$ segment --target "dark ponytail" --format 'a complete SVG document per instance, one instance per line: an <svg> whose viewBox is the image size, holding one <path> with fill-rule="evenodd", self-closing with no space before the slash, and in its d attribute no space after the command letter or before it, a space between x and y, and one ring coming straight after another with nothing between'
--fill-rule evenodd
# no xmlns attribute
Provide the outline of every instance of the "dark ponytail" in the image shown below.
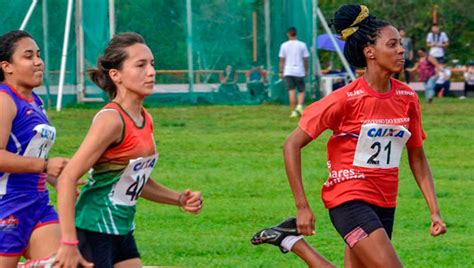
<svg viewBox="0 0 474 268"><path fill-rule="evenodd" d="M357 67L366 67L367 65L366 59L363 51L368 45L375 44L377 38L380 30L390 24L384 21L376 19L376 17L369 15L359 22L353 25L352 25L361 14L363 11L363 6L351 4L349 5L344 5L337 10L332 21L332 23L336 33L341 34L345 30L352 27L356 27L358 28L346 37L346 43L344 49L344 54L350 64ZM369 10L364 7L367 11L367 15Z"/></svg>
<svg viewBox="0 0 474 268"><path fill-rule="evenodd" d="M112 38L104 52L104 55L98 58L97 63L97 68L88 70L89 76L92 81L107 93L110 99L114 99L118 89L110 77L109 70L114 69L121 70L123 63L127 58L128 56L125 50L128 47L138 43L143 44L145 43L143 38L139 34L131 32L122 33Z"/></svg>
<svg viewBox="0 0 474 268"><path fill-rule="evenodd" d="M29 38L33 39L31 35L29 33L19 30L15 31L13 31L3 34L5 35L0 36L0 62L4 61L11 62L12 56L14 54L16 47L16 43L20 40L24 38ZM3 71L1 67L0 68L0 82L3 82L5 80L5 76Z"/></svg>

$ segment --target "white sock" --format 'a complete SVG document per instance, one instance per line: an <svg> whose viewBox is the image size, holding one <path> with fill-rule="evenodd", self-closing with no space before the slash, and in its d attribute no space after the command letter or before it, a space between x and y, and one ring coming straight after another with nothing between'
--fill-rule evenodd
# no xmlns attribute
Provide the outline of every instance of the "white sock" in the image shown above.
<svg viewBox="0 0 474 268"><path fill-rule="evenodd" d="M289 251L291 251L292 247L300 240L303 239L303 235L296 236L290 235L289 235L282 240L281 245L283 248Z"/></svg>
<svg viewBox="0 0 474 268"><path fill-rule="evenodd" d="M302 109L303 107L303 105L299 104L296 106L296 109Z"/></svg>

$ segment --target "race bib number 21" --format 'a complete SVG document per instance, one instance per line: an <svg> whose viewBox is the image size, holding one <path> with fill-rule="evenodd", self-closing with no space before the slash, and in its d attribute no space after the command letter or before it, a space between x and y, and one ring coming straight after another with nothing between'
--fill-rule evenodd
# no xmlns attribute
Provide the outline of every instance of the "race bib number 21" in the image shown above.
<svg viewBox="0 0 474 268"><path fill-rule="evenodd" d="M364 124L361 128L354 157L353 165L356 166L370 168L398 168L400 163L401 153L411 134L405 127L401 126L374 124Z"/></svg>

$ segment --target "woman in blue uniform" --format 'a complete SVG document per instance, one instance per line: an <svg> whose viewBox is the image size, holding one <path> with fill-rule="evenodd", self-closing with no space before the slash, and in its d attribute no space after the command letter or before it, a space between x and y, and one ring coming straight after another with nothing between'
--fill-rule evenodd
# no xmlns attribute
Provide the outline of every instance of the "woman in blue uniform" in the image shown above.
<svg viewBox="0 0 474 268"><path fill-rule="evenodd" d="M44 65L40 55L40 51L36 43L28 33L21 31L13 31L0 36L0 267L16 267L21 256L31 259L40 259L47 258L56 251L60 243L60 234L57 214L50 202L45 182L47 180L53 183L67 163L67 159L58 157L48 159L48 153L55 140L56 130L50 124L43 108L43 102L32 90L42 84Z"/></svg>

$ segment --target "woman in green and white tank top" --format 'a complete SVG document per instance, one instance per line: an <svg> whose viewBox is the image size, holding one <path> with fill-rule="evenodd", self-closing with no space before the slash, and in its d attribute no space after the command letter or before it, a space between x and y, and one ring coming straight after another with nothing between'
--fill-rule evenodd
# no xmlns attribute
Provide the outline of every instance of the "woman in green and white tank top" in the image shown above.
<svg viewBox="0 0 474 268"><path fill-rule="evenodd" d="M152 93L154 84L155 72L153 55L141 36L135 33L124 33L114 37L106 48L103 56L98 59L97 69L89 71L92 81L109 94L112 101L97 113L87 135L78 150L62 173L59 179L58 207L61 226L62 240L56 259L58 266L76 267L78 263L85 266L94 263L95 267L141 267L140 257L133 237L135 208L136 201L141 196L154 202L179 206L190 213L199 213L202 207L202 198L200 192L194 192L188 189L181 193L169 189L150 179L150 175L158 159L153 134L152 118L142 105L144 98ZM75 205L75 182L92 167L88 184L82 190Z"/></svg>

